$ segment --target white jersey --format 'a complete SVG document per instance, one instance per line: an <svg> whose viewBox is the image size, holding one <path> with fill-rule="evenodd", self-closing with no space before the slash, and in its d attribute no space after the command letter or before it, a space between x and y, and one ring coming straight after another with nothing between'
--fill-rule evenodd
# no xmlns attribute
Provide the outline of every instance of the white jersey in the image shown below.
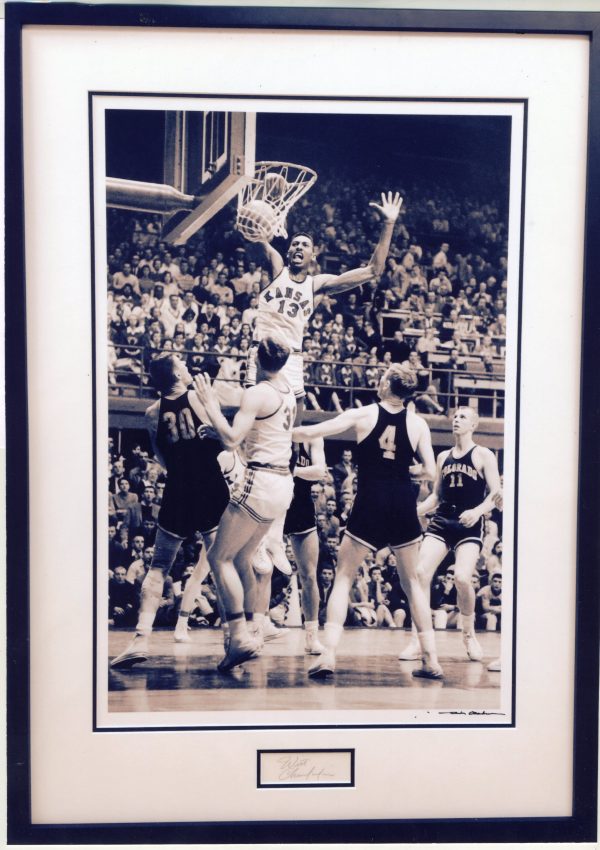
<svg viewBox="0 0 600 850"><path fill-rule="evenodd" d="M260 293L254 333L254 340L259 342L263 339L273 334L279 335L293 351L301 351L305 328L314 308L314 283L312 275L308 275L302 283L291 280L288 267L284 267L280 274Z"/></svg>
<svg viewBox="0 0 600 850"><path fill-rule="evenodd" d="M255 465L270 467L281 471L288 470L292 449L292 433L296 412L296 403L293 391L288 385L285 391L277 389L273 384L269 384L273 391L273 400L276 404L276 396L279 397L280 403L276 410L271 414L265 417L257 417L243 444L243 449L245 460L248 466Z"/></svg>

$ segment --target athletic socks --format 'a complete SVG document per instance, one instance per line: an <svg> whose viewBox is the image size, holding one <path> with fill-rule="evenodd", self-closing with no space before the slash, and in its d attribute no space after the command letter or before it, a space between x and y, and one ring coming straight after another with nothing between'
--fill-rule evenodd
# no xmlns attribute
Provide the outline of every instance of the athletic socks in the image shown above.
<svg viewBox="0 0 600 850"><path fill-rule="evenodd" d="M140 612L136 628L136 632L141 635L149 635L152 631L154 620L156 615L155 611L149 611L145 612Z"/></svg>
<svg viewBox="0 0 600 850"><path fill-rule="evenodd" d="M227 611L227 621L229 625L229 631L232 641L244 641L248 639L248 627L243 613L231 614Z"/></svg>
<svg viewBox="0 0 600 850"><path fill-rule="evenodd" d="M437 653L435 641L435 635L433 629L431 629L426 631L417 633L421 647L426 660L437 665Z"/></svg>
<svg viewBox="0 0 600 850"><path fill-rule="evenodd" d="M463 627L463 635L474 635L474 626L475 616L474 614L466 615L461 612L462 621Z"/></svg>
<svg viewBox="0 0 600 850"><path fill-rule="evenodd" d="M326 623L324 629L324 643L327 648L336 649L340 641L343 630L343 626L336 623Z"/></svg>

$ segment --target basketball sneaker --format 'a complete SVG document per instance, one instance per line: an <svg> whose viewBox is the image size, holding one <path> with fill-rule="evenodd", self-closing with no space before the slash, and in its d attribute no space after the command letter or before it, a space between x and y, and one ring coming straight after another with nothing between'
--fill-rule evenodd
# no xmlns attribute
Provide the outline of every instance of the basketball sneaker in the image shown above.
<svg viewBox="0 0 600 850"><path fill-rule="evenodd" d="M252 641L256 642L257 650L258 652L262 651L264 644L264 639L261 625L254 621L248 622L248 632Z"/></svg>
<svg viewBox="0 0 600 850"><path fill-rule="evenodd" d="M185 616L178 616L174 632L174 641L177 643L190 643L191 639L189 632L188 618Z"/></svg>
<svg viewBox="0 0 600 850"><path fill-rule="evenodd" d="M293 570L285 551L285 548L282 541L275 541L269 538L266 543L267 550L272 560L273 565L283 574L291 577Z"/></svg>
<svg viewBox="0 0 600 850"><path fill-rule="evenodd" d="M400 661L416 661L421 660L423 654L418 638L413 637L405 648L398 657Z"/></svg>
<svg viewBox="0 0 600 850"><path fill-rule="evenodd" d="M254 571L258 574L271 574L273 567L273 563L266 547L264 538L260 543L253 557L252 563Z"/></svg>
<svg viewBox="0 0 600 850"><path fill-rule="evenodd" d="M289 633L289 629L282 627L277 627L267 615L263 620L262 631L262 639L266 642L279 638Z"/></svg>
<svg viewBox="0 0 600 850"><path fill-rule="evenodd" d="M111 669L127 669L137 664L148 661L148 636L136 633L133 639L127 648L120 654L114 658L110 665Z"/></svg>
<svg viewBox="0 0 600 850"><path fill-rule="evenodd" d="M331 675L335 672L336 662L334 650L326 647L314 663L308 668L308 676L312 678L324 678L327 676Z"/></svg>
<svg viewBox="0 0 600 850"><path fill-rule="evenodd" d="M463 633L463 640L466 650L468 656L471 661L481 661L483 657L483 651L474 633Z"/></svg>
<svg viewBox="0 0 600 850"><path fill-rule="evenodd" d="M491 672L501 672L501 659L497 658L490 662L487 667L487 670Z"/></svg>
<svg viewBox="0 0 600 850"><path fill-rule="evenodd" d="M325 646L319 641L317 633L311 632L306 632L305 639L305 654L312 655L319 655L325 652Z"/></svg>
<svg viewBox="0 0 600 850"><path fill-rule="evenodd" d="M422 665L423 666L412 671L412 676L416 678L422 678L434 680L442 680L444 677L443 670L439 664L427 664L424 660Z"/></svg>
<svg viewBox="0 0 600 850"><path fill-rule="evenodd" d="M231 640L226 654L222 660L218 663L217 668L220 672L226 672L248 660L257 657L259 650L258 642L254 638L249 638L242 642L238 642Z"/></svg>

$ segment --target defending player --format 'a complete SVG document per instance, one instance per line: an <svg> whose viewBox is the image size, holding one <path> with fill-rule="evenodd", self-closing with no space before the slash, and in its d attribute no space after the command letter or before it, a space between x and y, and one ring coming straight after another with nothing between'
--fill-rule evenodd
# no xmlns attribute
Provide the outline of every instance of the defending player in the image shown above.
<svg viewBox="0 0 600 850"><path fill-rule="evenodd" d="M289 535L299 574L301 586L301 606L304 617L305 641L305 650L308 655L319 655L324 648L318 639L318 631L319 593L317 581L317 568L319 553L319 544L316 526L314 503L311 497L311 489L313 482L322 480L327 472L323 440L319 438L310 442L300 443L294 471L294 497L285 518L284 533Z"/></svg>
<svg viewBox="0 0 600 850"><path fill-rule="evenodd" d="M266 241L260 242L271 263L273 281L263 287L259 297L258 310L254 332L254 344L250 351L246 381L250 385L256 382L256 348L261 339L274 333L278 334L292 350L283 374L293 390L298 403L297 423L301 419L304 403L303 359L301 352L305 327L321 296L342 293L368 281L383 272L392 237L394 226L400 211L402 200L398 193L381 194L382 204L370 203L372 207L378 210L383 220L383 226L378 243L368 264L362 267L338 275L330 274L310 275L309 270L316 257L314 244L311 236L305 233L296 233L291 239L287 254L287 266L279 253Z"/></svg>
<svg viewBox="0 0 600 850"><path fill-rule="evenodd" d="M178 643L186 643L191 641L188 632L188 624L191 613L196 604L196 600L201 591L202 584L210 572L210 567L206 552L207 547L203 544L201 548L199 559L193 572L186 583L184 591L182 595L181 604L174 633L174 640ZM236 482L243 476L244 465L237 452L221 451L217 459L230 493ZM217 595L217 601L223 629L227 631L228 627L225 621L221 603Z"/></svg>
<svg viewBox="0 0 600 850"><path fill-rule="evenodd" d="M129 647L112 661L111 668L127 668L147 660L149 638L162 595L164 580L169 573L184 539L199 530L207 548L214 538L219 521L229 499L229 492L218 461L222 445L208 422L207 414L195 392L187 390L193 378L177 355L163 354L150 363L150 373L155 387L162 397L146 410L146 424L157 459L167 471L167 481L160 510L152 563L142 585L140 609L135 635Z"/></svg>
<svg viewBox="0 0 600 850"><path fill-rule="evenodd" d="M458 605L463 623L463 639L468 656L472 661L480 661L484 654L474 632L475 608L475 594L471 580L477 564L483 541L483 517L498 502L501 485L496 458L491 450L475 443L472 436L479 422L477 413L471 407L458 407L451 421L455 444L453 448L439 454L437 461L437 472L433 491L418 507L418 513L421 517L436 511L425 533L419 556L419 576L424 590L427 594L435 571L451 549L455 554L454 574ZM415 660L420 658L420 648L413 634L412 641L400 656L400 660Z"/></svg>
<svg viewBox="0 0 600 850"><path fill-rule="evenodd" d="M224 672L258 654L259 644L247 630L244 612L253 612L255 608L255 580L252 562L256 549L274 519L290 505L293 492L293 482L289 467L292 448L292 430L296 409L294 394L280 373L289 356L289 348L268 336L258 346L258 384L244 391L239 409L230 425L221 412L217 396L207 377L200 373L194 380L195 389L215 430L226 448L231 450L242 444L247 467L243 480L235 490L221 520L215 540L208 552L208 557L229 626L230 640L226 654L218 666Z"/></svg>
<svg viewBox="0 0 600 850"><path fill-rule="evenodd" d="M429 428L426 421L404 407L404 400L414 389L417 380L414 373L406 364L395 364L382 376L378 391L381 402L345 412L335 418L318 424L294 429L294 440L331 436L351 429L358 443L356 455L358 474L357 494L340 548L334 587L328 601L325 631L325 650L309 670L309 676L317 677L333 673L335 669L335 651L341 637L347 612L349 593L358 567L369 550L378 550L388 545L396 555L399 579L410 604L412 617L417 626L423 661L422 667L412 674L424 678L441 679L443 674L437 658L429 604L417 575L418 546L421 538L421 530L416 511L416 501L409 473L415 455L421 460L424 475L432 479L435 474L435 464Z"/></svg>

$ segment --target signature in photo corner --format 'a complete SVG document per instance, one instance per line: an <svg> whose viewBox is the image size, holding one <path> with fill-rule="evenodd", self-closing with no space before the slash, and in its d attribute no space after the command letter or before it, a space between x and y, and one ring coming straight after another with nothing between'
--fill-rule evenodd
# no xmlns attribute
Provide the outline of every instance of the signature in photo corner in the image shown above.
<svg viewBox="0 0 600 850"><path fill-rule="evenodd" d="M279 774L278 779L281 781L295 779L322 781L324 779L333 778L334 774L329 772L326 767L317 767L308 756L286 755L278 758L279 768Z"/></svg>

